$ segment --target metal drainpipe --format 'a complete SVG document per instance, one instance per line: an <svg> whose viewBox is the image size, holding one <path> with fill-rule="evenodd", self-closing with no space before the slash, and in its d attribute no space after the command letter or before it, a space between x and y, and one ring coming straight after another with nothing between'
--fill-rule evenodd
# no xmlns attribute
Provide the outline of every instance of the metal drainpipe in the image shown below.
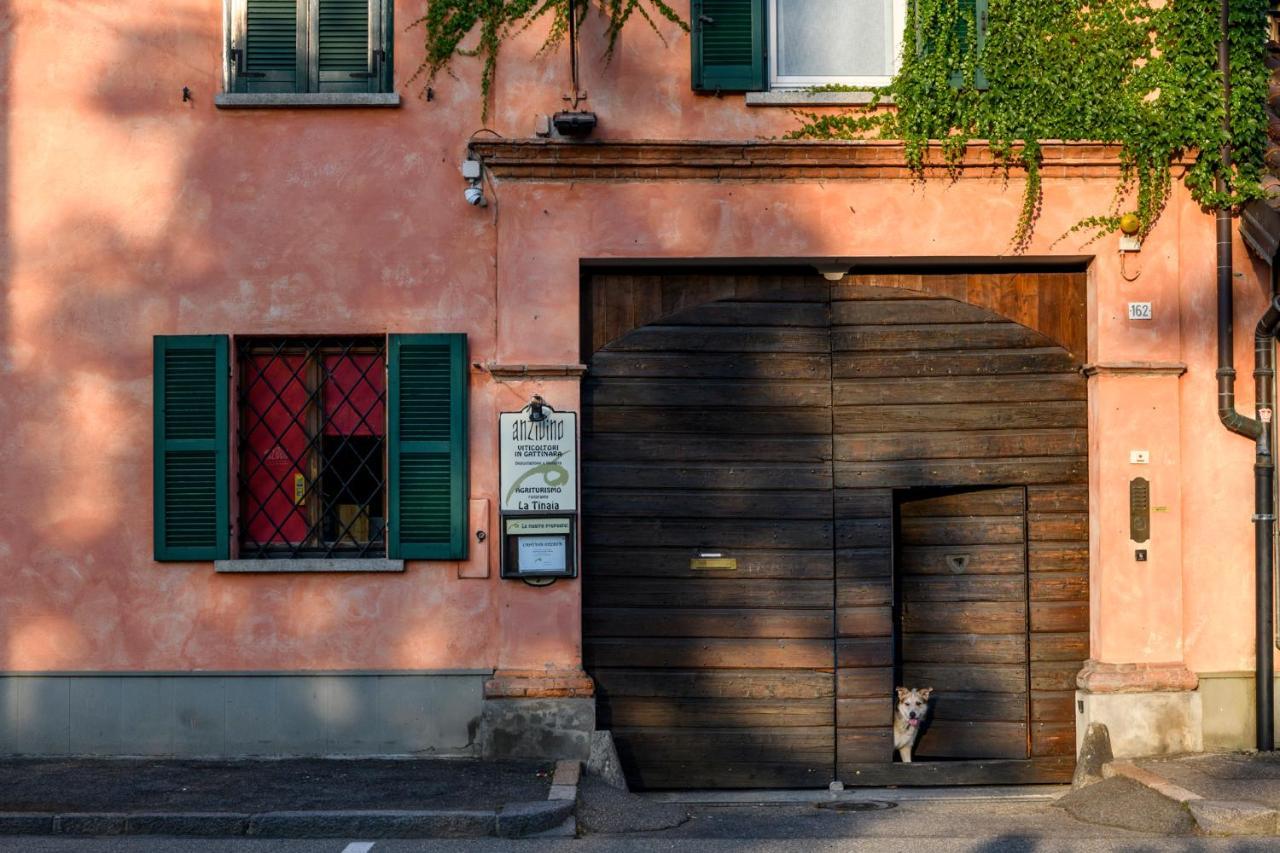
<svg viewBox="0 0 1280 853"><path fill-rule="evenodd" d="M1255 329L1255 379L1258 420L1260 426L1255 463L1255 513L1256 675L1256 706L1257 748L1262 751L1274 750L1274 656L1275 642L1273 610L1275 502L1274 488L1276 472L1273 451L1274 444L1273 421L1275 394L1275 337L1280 328L1280 296L1276 295L1277 267L1274 262L1271 268L1272 301Z"/></svg>
<svg viewBox="0 0 1280 853"><path fill-rule="evenodd" d="M1280 324L1280 300L1274 299L1255 331L1255 371L1257 418L1249 418L1236 411L1234 389L1236 374L1234 367L1232 215L1229 206L1216 210L1218 367L1217 372L1219 417L1228 430L1255 439L1255 597L1255 719L1257 748L1261 751L1274 751L1274 648L1272 604L1273 571L1274 491L1275 467L1271 452L1271 428L1274 379L1273 339ZM1226 194L1225 172L1232 162L1230 111L1231 97L1229 0L1220 0L1220 38L1218 48L1218 67L1222 78L1224 142L1220 150L1223 172L1216 181L1217 192Z"/></svg>

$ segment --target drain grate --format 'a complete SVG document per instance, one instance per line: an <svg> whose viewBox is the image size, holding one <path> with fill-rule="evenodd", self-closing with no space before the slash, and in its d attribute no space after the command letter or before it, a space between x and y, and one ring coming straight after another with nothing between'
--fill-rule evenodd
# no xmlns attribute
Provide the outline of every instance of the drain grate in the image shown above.
<svg viewBox="0 0 1280 853"><path fill-rule="evenodd" d="M855 801L835 801L816 803L817 808L843 812L859 812L885 810L897 807L898 803L889 801L865 800Z"/></svg>

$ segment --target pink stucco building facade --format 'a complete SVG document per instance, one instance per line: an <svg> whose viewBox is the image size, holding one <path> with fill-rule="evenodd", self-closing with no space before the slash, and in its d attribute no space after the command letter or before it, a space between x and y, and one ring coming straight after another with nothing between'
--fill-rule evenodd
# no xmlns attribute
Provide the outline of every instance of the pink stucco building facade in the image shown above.
<svg viewBox="0 0 1280 853"><path fill-rule="evenodd" d="M394 3L392 98L377 106L216 106L227 85L225 11L220 0L160 4L10 0L0 6L0 108L3 112L0 347L0 568L0 752L11 754L581 754L597 725L592 674L584 670L583 599L593 560L584 552L579 577L540 587L500 578L498 417L540 395L559 411L583 412L583 280L601 270L809 270L824 265L933 274L1062 270L1084 275L1087 391L1087 659L1073 692L1077 734L1089 720L1109 723L1118 752L1155 753L1250 745L1253 657L1252 444L1220 427L1216 413L1213 219L1180 186L1140 251L1121 254L1118 234L1089 241L1070 226L1109 207L1117 176L1115 151L1099 145L1046 145L1043 210L1026 253L1009 253L1024 177L994 169L976 144L959 176L913 180L894 143L767 143L797 126L792 108L691 91L688 34L672 23L630 27L605 65L603 27L592 13L582 35L583 84L600 125L585 143L535 135L570 86L563 52L540 55L541 24L505 47L487 120L481 121L479 62L462 58L429 86L409 80L421 59L420 2ZM466 558L404 560L398 571L215 571L214 560L156 561L154 539L153 337L179 335L300 337L464 333L468 364ZM1236 329L1249 329L1268 302L1268 274L1236 240ZM1150 481L1150 540L1135 543L1129 526L1131 479ZM487 207L466 204L463 160L480 160ZM1160 727L1144 730L1133 719L1158 705ZM1252 340L1238 336L1236 364L1251 364ZM1129 303L1151 303L1151 320L1129 320ZM1239 408L1252 409L1252 387L1240 382Z"/></svg>

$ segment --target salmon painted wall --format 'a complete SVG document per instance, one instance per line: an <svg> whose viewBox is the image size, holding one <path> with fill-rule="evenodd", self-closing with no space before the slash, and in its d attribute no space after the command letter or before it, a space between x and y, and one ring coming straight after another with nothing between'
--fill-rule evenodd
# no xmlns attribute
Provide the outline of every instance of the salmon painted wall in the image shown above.
<svg viewBox="0 0 1280 853"><path fill-rule="evenodd" d="M481 128L477 61L465 60L435 82L430 103L407 81L422 54L419 32L404 27L425 10L424 0L396 3L396 79L405 104L393 110L216 110L211 103L221 84L222 14L220 1L0 0L3 129L0 336L0 568L0 670L571 668L579 663L579 584L565 581L542 591L490 578L459 578L456 564L416 563L403 576L219 576L208 566L151 562L151 336L163 333L290 333L467 332L474 363L578 362L578 284L581 259L807 256L999 256L1006 253L1020 198L1019 179L944 181L555 183L496 182L486 210L465 206L458 169L469 136ZM1213 223L1180 190L1123 281L1114 240L1057 239L1078 219L1109 208L1111 180L1051 179L1032 255L1091 255L1090 361L1186 362L1184 378L1097 377L1092 383L1094 657L1114 662L1183 660L1200 672L1251 666L1251 447L1218 426L1214 410ZM584 86L602 122L596 138L749 139L778 135L796 125L788 109L746 107L741 96L699 97L689 91L688 39L675 25L629 28L611 65L601 66L602 27L593 17L583 43ZM564 51L538 58L540 27L512 42L503 57L489 127L507 138L531 136L537 116L558 110L568 85ZM578 408L574 382L500 383L478 370L472 376L472 498L496 498L496 416L540 392L559 408ZM1150 449L1155 514L1150 562L1135 565L1124 525L1131 448ZM1238 247L1240 406L1250 406L1248 330L1264 304L1258 271ZM1153 301L1157 319L1142 325L1124 319L1127 301Z"/></svg>

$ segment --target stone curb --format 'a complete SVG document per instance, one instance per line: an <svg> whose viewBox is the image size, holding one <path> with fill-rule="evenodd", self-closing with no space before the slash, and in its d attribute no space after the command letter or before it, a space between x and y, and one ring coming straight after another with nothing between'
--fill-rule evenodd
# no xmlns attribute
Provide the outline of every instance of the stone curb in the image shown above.
<svg viewBox="0 0 1280 853"><path fill-rule="evenodd" d="M1239 801L1211 801L1194 792L1173 783L1164 777L1128 761L1111 761L1102 768L1104 778L1125 777L1182 806L1188 810L1201 834L1216 836L1272 836L1280 834L1280 813L1258 803Z"/></svg>
<svg viewBox="0 0 1280 853"><path fill-rule="evenodd" d="M1128 761L1113 761L1104 766L1102 774L1105 779L1119 776L1128 778L1179 804L1185 805L1192 801L1203 799L1200 795L1178 786L1161 776L1138 766Z"/></svg>
<svg viewBox="0 0 1280 853"><path fill-rule="evenodd" d="M509 803L496 810L423 810L284 811L253 814L202 812L172 813L0 813L0 836L32 835L99 836L146 835L214 837L305 838L450 838L489 837L518 838L534 835L574 833L575 798Z"/></svg>
<svg viewBox="0 0 1280 853"><path fill-rule="evenodd" d="M569 808L566 817L558 824L538 833L539 837L576 837L577 831L575 816L581 770L581 762L574 760L562 760L557 762L548 794L547 803Z"/></svg>

